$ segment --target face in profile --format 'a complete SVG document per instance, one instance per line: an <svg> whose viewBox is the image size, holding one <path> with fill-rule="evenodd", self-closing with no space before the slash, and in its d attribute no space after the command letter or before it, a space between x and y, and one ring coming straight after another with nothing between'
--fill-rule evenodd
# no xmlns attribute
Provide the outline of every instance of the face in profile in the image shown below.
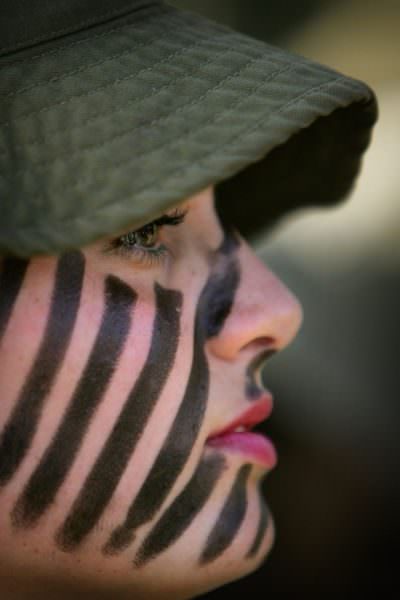
<svg viewBox="0 0 400 600"><path fill-rule="evenodd" d="M187 599L251 572L263 561L273 543L273 523L259 490L260 482L277 463L272 443L249 429L268 416L272 408L272 396L260 383L259 370L264 358L288 345L298 329L302 315L297 301L278 279L261 263L238 234L223 227L215 211L212 188L206 189L140 229L123 232L58 257L38 257L28 261L4 257L0 272L0 502L0 564L18 580L59 582L60 588L109 592L111 597Z"/></svg>

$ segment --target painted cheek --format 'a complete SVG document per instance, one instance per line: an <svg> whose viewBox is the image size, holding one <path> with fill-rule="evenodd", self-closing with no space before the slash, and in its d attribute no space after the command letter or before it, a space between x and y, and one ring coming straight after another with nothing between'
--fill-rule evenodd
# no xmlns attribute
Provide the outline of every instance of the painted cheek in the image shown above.
<svg viewBox="0 0 400 600"><path fill-rule="evenodd" d="M84 268L84 258L79 252L67 254L60 258L55 277L55 281L50 311L42 341L31 370L24 384L14 409L7 422L1 434L0 443L0 485L6 484L16 471L29 448L38 425L45 401L64 358L69 343L79 307Z"/></svg>
<svg viewBox="0 0 400 600"><path fill-rule="evenodd" d="M120 414L93 467L85 480L68 516L56 535L57 544L64 550L74 550L93 529L106 508L111 498L151 414L172 367L179 337L179 319L176 307L181 305L181 293L156 287L157 304L158 308L153 328L152 341L147 360L122 409Z"/></svg>
<svg viewBox="0 0 400 600"><path fill-rule="evenodd" d="M231 310L240 276L235 254L237 243L227 235L219 251L216 268L211 272L198 301L194 326L190 334L193 341L192 365L176 417L142 487L130 505L124 521L114 530L103 548L103 554L113 554L121 551L133 540L136 528L152 519L166 498L190 456L202 424L208 400L209 372L205 351L206 340L219 334ZM151 343L146 361L92 467L84 481L67 516L55 536L56 544L65 551L75 550L95 527L108 505L155 407L165 383L173 368L180 331L180 315L182 296L179 292L155 286L157 304ZM45 513L66 477L86 434L93 414L102 399L130 327L130 313L135 301L135 292L116 278L107 277L105 287L105 307L99 330L81 377L76 386L59 427L45 451L41 461L29 479L13 510L14 526L31 527ZM80 255L60 260L46 334L38 356L49 358L36 362L26 384L29 392L23 391L11 425L22 425L28 414L35 416L28 429L21 432L22 445L13 455L15 464L8 465L9 472L15 469L29 445L42 410L43 403L63 359L79 305L84 265L75 270L76 282L67 289L62 277L64 264L71 260L79 267ZM199 479L205 481L201 469L176 500L182 509L190 503L192 516L200 509L206 497L196 491ZM161 522L164 544L181 536L186 526L182 521L175 531L167 530ZM60 318L57 297L66 291L69 309L63 308ZM157 554L151 532L143 557ZM231 543L236 531L232 527L225 537L225 547ZM213 478L207 480L210 493L218 478L219 466ZM138 339L149 334L138 326ZM62 323L61 334L54 324L61 319ZM45 389L38 385L44 376ZM242 500L234 505L245 509ZM244 496L237 492L235 498Z"/></svg>
<svg viewBox="0 0 400 600"><path fill-rule="evenodd" d="M115 277L108 277L105 282L105 309L98 334L82 375L78 383L66 413L60 426L24 490L13 512L14 525L26 527L33 525L51 503L68 472L83 440L88 425L102 397L115 369L130 327L132 306L135 300L135 294L129 287Z"/></svg>
<svg viewBox="0 0 400 600"><path fill-rule="evenodd" d="M124 522L116 528L103 549L104 554L115 554L120 552L132 542L135 536L135 531L138 527L151 520L164 501L187 460L193 445L204 414L208 385L208 374L201 344L195 338L192 365L196 365L191 370L188 383L175 420L159 453L140 491L130 506ZM157 368L160 372L161 363L165 363L165 353ZM168 341L164 339L164 353Z"/></svg>
<svg viewBox="0 0 400 600"><path fill-rule="evenodd" d="M142 488L130 507L126 519L113 533L103 550L105 554L114 554L120 552L133 542L135 529L151 520L161 506L188 460L198 435L204 416L208 399L209 383L209 369L204 348L207 338L218 334L231 309L240 277L238 266L234 256L237 246L236 240L232 241L232 237L226 236L219 252L217 268L209 277L201 293L198 303L194 325L192 366L181 404L174 422L154 464ZM148 542L150 549L143 550L147 560L147 555L155 543L151 532ZM201 504L200 495L196 498L192 495L192 505ZM176 539L170 530L167 536ZM138 557L139 564L143 559ZM164 525L160 525L164 532Z"/></svg>

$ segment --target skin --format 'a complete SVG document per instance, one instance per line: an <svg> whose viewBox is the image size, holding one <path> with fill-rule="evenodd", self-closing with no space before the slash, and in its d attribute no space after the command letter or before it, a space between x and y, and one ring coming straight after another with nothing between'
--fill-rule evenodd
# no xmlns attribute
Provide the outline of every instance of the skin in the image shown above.
<svg viewBox="0 0 400 600"><path fill-rule="evenodd" d="M44 597L70 598L75 591L88 598L170 598L175 600L190 598L253 571L264 560L273 543L273 524L258 488L267 470L241 454L208 447L205 440L249 409L262 392L249 367L285 347L294 337L302 320L299 302L256 256L240 236L222 225L214 208L213 188L207 188L178 205L187 214L182 224L158 228L156 239L166 250L160 260L149 260L148 255L116 250L114 243L125 231L59 257L36 257L28 261L4 258L0 268L0 375L1 387L0 428L0 570L5 598Z"/></svg>

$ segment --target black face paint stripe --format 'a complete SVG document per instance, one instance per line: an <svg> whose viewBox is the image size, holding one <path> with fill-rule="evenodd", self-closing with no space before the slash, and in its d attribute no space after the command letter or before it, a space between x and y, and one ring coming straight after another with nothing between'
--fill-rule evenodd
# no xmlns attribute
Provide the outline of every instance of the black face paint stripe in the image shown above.
<svg viewBox="0 0 400 600"><path fill-rule="evenodd" d="M1 340L12 313L13 308L22 286L28 265L28 261L14 257L10 257L4 259L1 265L0 276L0 340Z"/></svg>
<svg viewBox="0 0 400 600"><path fill-rule="evenodd" d="M43 339L31 370L21 392L16 405L1 435L0 442L0 485L6 484L16 471L29 448L40 418L43 405L64 358L72 333L79 307L84 273L84 256L79 252L73 252L63 255L58 262L49 316Z"/></svg>
<svg viewBox="0 0 400 600"><path fill-rule="evenodd" d="M115 529L110 539L103 549L104 554L116 553L127 547L133 539L133 530L152 518L162 504L188 458L204 417L208 391L209 375L207 362L201 344L197 341L195 345L193 364L188 385L182 402L172 427L152 468L135 500L129 509L124 523L119 527Z"/></svg>
<svg viewBox="0 0 400 600"><path fill-rule="evenodd" d="M207 313L204 317L206 332L205 330L206 338L214 337L218 335L231 311L234 299L234 294L239 285L240 277L240 272L237 262L231 261L229 264L229 269L226 269L222 275L216 275L210 279L210 289L213 290L211 294L208 294L208 300L209 304L207 308Z"/></svg>
<svg viewBox="0 0 400 600"><path fill-rule="evenodd" d="M220 271L210 276L201 293L196 313L194 329L194 343L192 363L189 379L182 402L170 431L141 489L129 509L123 524L116 528L103 548L103 554L116 554L126 548L134 540L134 530L154 517L164 501L188 459L195 443L203 420L207 404L209 384L209 370L204 348L205 339L221 329L228 313L226 305L232 306L234 296L240 280L239 269L236 258L231 257ZM224 310L219 310L217 302L218 298L224 306ZM222 248L228 243L224 240Z"/></svg>
<svg viewBox="0 0 400 600"><path fill-rule="evenodd" d="M234 299L235 292L239 285L240 275L239 265L237 260L235 254L240 245L240 241L231 227L223 227L225 236L216 254L228 261L229 269L225 263L223 273L215 273L212 277L214 281L214 285L210 284L210 289L214 288L214 292L210 294L207 309L207 313L203 314L206 324L206 338L214 337L218 335L231 311Z"/></svg>
<svg viewBox="0 0 400 600"><path fill-rule="evenodd" d="M194 474L186 486L156 524L145 539L136 555L134 563L137 567L142 566L172 545L184 532L188 528L205 504L219 479L226 463L225 458L221 455L216 454L202 460Z"/></svg>
<svg viewBox="0 0 400 600"><path fill-rule="evenodd" d="M182 293L172 290L167 290L156 284L155 288L157 309L149 354L145 365L119 416L115 425L85 482L64 523L56 535L56 542L65 551L74 550L91 531L103 513L116 488L160 394L174 363L180 332L180 324L179 315L182 304Z"/></svg>
<svg viewBox="0 0 400 600"><path fill-rule="evenodd" d="M246 558L251 558L255 556L260 548L261 544L263 540L268 526L269 520L269 514L265 502L262 497L260 492L259 502L260 504L260 515L259 522L256 534L253 542L247 554L246 553Z"/></svg>
<svg viewBox="0 0 400 600"><path fill-rule="evenodd" d="M27 484L12 513L13 526L24 527L32 527L51 503L62 484L76 456L94 413L100 402L115 371L131 325L131 311L136 298L135 292L123 282L114 276L108 276L105 281L105 308L101 324L88 360L60 426L39 464Z"/></svg>
<svg viewBox="0 0 400 600"><path fill-rule="evenodd" d="M251 465L245 463L238 472L238 473L227 500L214 527L211 532L206 543L206 546L201 556L200 561L202 565L212 562L228 548L237 534L244 519L247 507L247 502L246 485L251 469Z"/></svg>

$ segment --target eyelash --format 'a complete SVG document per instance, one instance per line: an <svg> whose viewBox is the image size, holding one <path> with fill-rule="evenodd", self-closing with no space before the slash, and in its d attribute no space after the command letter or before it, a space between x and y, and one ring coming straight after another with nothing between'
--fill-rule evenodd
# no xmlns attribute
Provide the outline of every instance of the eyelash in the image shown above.
<svg viewBox="0 0 400 600"><path fill-rule="evenodd" d="M163 215L140 228L126 233L111 241L108 248L106 250L110 252L130 259L134 259L136 263L149 267L153 266L162 262L168 253L168 249L163 244L156 248L147 248L144 246L134 246L133 241L134 237L144 232L150 228L155 227L155 233L158 234L164 226L178 226L184 221L187 211L179 209L175 209L173 213Z"/></svg>

